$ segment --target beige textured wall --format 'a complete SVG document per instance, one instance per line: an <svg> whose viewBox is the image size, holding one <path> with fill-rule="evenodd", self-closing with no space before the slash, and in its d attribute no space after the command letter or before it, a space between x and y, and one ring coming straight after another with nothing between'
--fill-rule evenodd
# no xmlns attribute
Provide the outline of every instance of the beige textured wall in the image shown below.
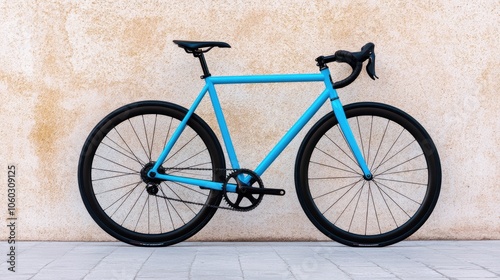
<svg viewBox="0 0 500 280"><path fill-rule="evenodd" d="M145 99L164 99L187 106L195 96L202 84L198 62L171 43L172 39L221 40L230 43L233 48L212 50L207 59L213 74L307 72L317 71L313 58L340 49L356 50L369 40L376 43L378 80L373 82L365 74L349 88L339 92L344 103L368 100L390 103L410 113L425 126L435 141L442 159L443 181L441 196L435 211L425 226L411 238L462 239L500 238L500 141L499 52L500 2L496 0L472 1L459 0L449 1L284 1L231 1L227 0L207 1L69 1L0 1L0 92L1 96L0 199L1 220L5 222L7 211L6 193L7 165L15 164L17 168L18 240L112 240L91 219L81 202L76 178L77 162L83 141L95 124L110 111L129 102ZM292 85L278 87L258 85L230 86L220 89L233 135L242 135L239 125L251 123L251 132L233 139L238 150L243 166L253 168L312 100L322 85ZM293 163L300 141L295 141L262 178L268 187L284 187L288 193L285 197L266 197L257 209L248 213L219 211L209 224L195 239L239 240L243 239L276 240L312 240L325 239L303 215L295 194L293 178ZM199 113L213 122L213 117L206 103ZM8 236L7 227L0 227L0 240ZM332 68L344 73L346 68Z"/></svg>

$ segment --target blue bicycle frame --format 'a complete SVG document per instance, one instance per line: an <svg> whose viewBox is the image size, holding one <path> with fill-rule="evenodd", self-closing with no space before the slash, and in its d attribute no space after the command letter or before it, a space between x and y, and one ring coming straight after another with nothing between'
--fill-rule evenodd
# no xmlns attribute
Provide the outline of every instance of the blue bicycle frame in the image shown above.
<svg viewBox="0 0 500 280"><path fill-rule="evenodd" d="M330 77L330 72L328 68L324 68L320 73L314 74L292 74L225 76L213 76L205 77L205 85L176 130L160 155L155 164L148 174L148 176L163 180L176 182L193 185L216 190L223 190L223 183L172 175L158 173L158 169L165 160L177 140L182 133L189 119L197 108L201 101L208 91L216 117L226 148L229 159L233 169L240 168L238 160L215 88L217 84L273 83L308 82L324 82L326 88L321 94L303 114L291 128L279 141L275 146L256 168L254 171L260 177L329 98L334 112L339 124L342 132L365 178L371 178L371 173L361 152L346 118L343 108L336 91L333 87ZM225 189L229 192L235 192L237 187L233 184L228 184Z"/></svg>

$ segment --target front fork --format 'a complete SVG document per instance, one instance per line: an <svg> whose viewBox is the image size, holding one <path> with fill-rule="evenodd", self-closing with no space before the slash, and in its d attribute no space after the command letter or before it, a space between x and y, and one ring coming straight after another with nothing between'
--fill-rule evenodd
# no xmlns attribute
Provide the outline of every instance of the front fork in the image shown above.
<svg viewBox="0 0 500 280"><path fill-rule="evenodd" d="M342 105L338 97L334 98L336 99L331 100L332 107L342 132L349 147L363 173L363 177L367 180L371 180L373 177L369 169L357 142L349 125Z"/></svg>
<svg viewBox="0 0 500 280"><path fill-rule="evenodd" d="M339 124L341 130L350 149L363 173L363 177L367 180L371 180L373 176L370 171L367 164L354 136L346 117L342 104L339 99L336 89L334 89L329 70L326 66L325 68L321 70L325 78L324 82L328 89L330 93L330 98L333 111L336 117Z"/></svg>

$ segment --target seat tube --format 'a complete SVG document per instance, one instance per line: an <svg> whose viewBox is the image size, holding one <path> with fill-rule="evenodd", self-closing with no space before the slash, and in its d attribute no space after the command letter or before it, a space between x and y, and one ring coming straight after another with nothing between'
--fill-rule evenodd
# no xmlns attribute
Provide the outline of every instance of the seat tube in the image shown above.
<svg viewBox="0 0 500 280"><path fill-rule="evenodd" d="M330 92L330 98L333 111L336 117L339 124L341 130L350 149L356 160L363 174L364 178L369 180L372 179L372 175L365 160L348 122L341 102L336 91L333 87L328 69L324 69L323 71L328 73L327 78L325 76L325 84Z"/></svg>
<svg viewBox="0 0 500 280"><path fill-rule="evenodd" d="M208 90L214 111L221 133L228 155L231 165L233 169L238 169L240 168L236 153L232 142L227 124L216 92L214 84L211 80L211 77L206 77L205 80L208 87Z"/></svg>

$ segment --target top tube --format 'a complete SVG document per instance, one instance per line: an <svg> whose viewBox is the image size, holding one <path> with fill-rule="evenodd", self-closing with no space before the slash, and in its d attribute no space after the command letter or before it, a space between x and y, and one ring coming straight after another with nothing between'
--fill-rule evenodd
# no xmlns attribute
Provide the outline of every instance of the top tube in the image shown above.
<svg viewBox="0 0 500 280"><path fill-rule="evenodd" d="M316 74L279 74L257 75L251 75L229 76L213 76L204 78L214 84L233 84L256 83L278 83L301 82L315 82L324 81L324 73L318 73Z"/></svg>

